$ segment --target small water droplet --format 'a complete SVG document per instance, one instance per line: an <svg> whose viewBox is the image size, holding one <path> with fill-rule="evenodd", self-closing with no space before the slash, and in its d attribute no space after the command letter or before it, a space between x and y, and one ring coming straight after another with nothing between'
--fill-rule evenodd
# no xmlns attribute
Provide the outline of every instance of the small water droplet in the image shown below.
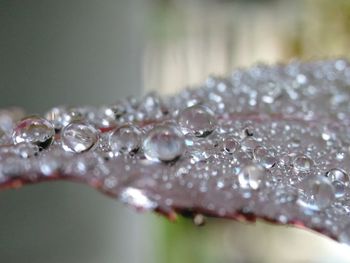
<svg viewBox="0 0 350 263"><path fill-rule="evenodd" d="M171 124L166 124L164 125L156 126L149 132L145 139L143 143L143 150L145 155L149 160L156 161L162 161L167 162L172 161L180 157L184 151L185 147L184 139L182 134L177 127Z"/></svg>
<svg viewBox="0 0 350 263"><path fill-rule="evenodd" d="M295 188L286 186L282 188L276 189L276 201L281 204L285 204L292 203L296 202L298 198L298 190Z"/></svg>
<svg viewBox="0 0 350 263"><path fill-rule="evenodd" d="M104 180L104 184L103 182L104 187L108 190L115 188L118 184L118 182L117 177L113 176L107 176Z"/></svg>
<svg viewBox="0 0 350 263"><path fill-rule="evenodd" d="M225 139L222 143L222 147L224 151L230 154L234 153L239 147L239 144L235 139L231 138L227 138L229 139Z"/></svg>
<svg viewBox="0 0 350 263"><path fill-rule="evenodd" d="M253 164L245 166L239 173L238 176L238 180L240 184L241 187L245 189L250 189L257 190L260 186L263 180L265 174L265 170L260 165L254 164Z"/></svg>
<svg viewBox="0 0 350 263"><path fill-rule="evenodd" d="M221 189L225 187L225 181L223 179L219 179L216 184L216 187L219 189Z"/></svg>
<svg viewBox="0 0 350 263"><path fill-rule="evenodd" d="M60 130L64 127L68 125L69 123L74 122L83 121L84 117L82 113L82 109L73 108L71 109L67 109L67 108L63 106L58 106L60 107L55 107L50 110L45 114L45 118L51 122L56 130Z"/></svg>
<svg viewBox="0 0 350 263"><path fill-rule="evenodd" d="M64 127L61 133L62 146L65 151L79 153L87 151L93 148L96 144L99 138L99 134L97 130L92 126L88 124L78 122L74 122Z"/></svg>
<svg viewBox="0 0 350 263"><path fill-rule="evenodd" d="M157 203L151 200L146 196L142 190L132 187L126 187L120 194L120 200L123 202L133 206L140 209L149 210L155 209L157 207Z"/></svg>
<svg viewBox="0 0 350 263"><path fill-rule="evenodd" d="M138 150L140 146L141 142L141 131L137 127L130 125L126 125L121 127L120 127L111 133L109 137L109 144L113 152L117 152L126 153L134 152Z"/></svg>
<svg viewBox="0 0 350 263"><path fill-rule="evenodd" d="M17 154L23 158L29 158L34 156L38 154L40 149L39 146L38 146L34 144L21 143L17 145L16 146L16 150L15 150Z"/></svg>
<svg viewBox="0 0 350 263"><path fill-rule="evenodd" d="M247 137L251 137L254 136L254 129L253 125L248 124L244 127L243 128L241 132L241 137L242 139Z"/></svg>
<svg viewBox="0 0 350 263"><path fill-rule="evenodd" d="M255 148L253 152L254 157L259 163L261 165L265 168L268 169L272 168L276 163L277 161L275 157L273 157L267 149L261 146L259 146Z"/></svg>
<svg viewBox="0 0 350 263"><path fill-rule="evenodd" d="M15 144L23 143L31 143L36 145L42 148L47 148L53 142L55 133L53 125L48 121L42 118L34 116L32 116L24 119L18 123L14 130L12 137Z"/></svg>
<svg viewBox="0 0 350 263"><path fill-rule="evenodd" d="M293 163L294 170L298 173L306 173L310 172L313 167L314 163L312 159L309 157L305 155L298 155L294 158Z"/></svg>
<svg viewBox="0 0 350 263"><path fill-rule="evenodd" d="M243 151L251 154L255 148L259 147L259 143L252 137L245 137L241 142L241 147Z"/></svg>
<svg viewBox="0 0 350 263"><path fill-rule="evenodd" d="M183 133L186 134L191 134L197 137L204 137L208 135L213 132L216 127L217 123L213 112L209 108L202 105L194 105L196 106L189 107L180 112L178 118L178 122L180 126Z"/></svg>
<svg viewBox="0 0 350 263"><path fill-rule="evenodd" d="M39 166L39 170L43 175L48 176L52 175L57 171L59 170L61 163L60 159L58 155L45 155L47 156L43 156L40 160Z"/></svg>
<svg viewBox="0 0 350 263"><path fill-rule="evenodd" d="M334 188L329 179L322 176L313 176L307 178L303 181L301 186L302 192L299 196L299 201L298 199L299 204L307 208L314 210L321 210L326 208L333 202L335 195Z"/></svg>

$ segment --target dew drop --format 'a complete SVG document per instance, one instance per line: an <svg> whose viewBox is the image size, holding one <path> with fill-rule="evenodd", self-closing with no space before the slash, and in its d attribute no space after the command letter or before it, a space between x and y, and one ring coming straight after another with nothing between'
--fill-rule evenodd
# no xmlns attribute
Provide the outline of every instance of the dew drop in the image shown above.
<svg viewBox="0 0 350 263"><path fill-rule="evenodd" d="M298 155L294 158L293 163L294 170L298 173L306 173L310 172L313 167L314 163L312 159L309 157L305 155Z"/></svg>
<svg viewBox="0 0 350 263"><path fill-rule="evenodd" d="M132 187L128 187L121 191L120 196L121 201L125 203L133 206L140 209L149 210L155 209L157 207L157 203L149 199L144 193L144 192L139 189Z"/></svg>
<svg viewBox="0 0 350 263"><path fill-rule="evenodd" d="M227 153L231 154L235 152L239 147L239 144L235 139L231 138L227 138L229 139L225 139L222 144L222 149Z"/></svg>
<svg viewBox="0 0 350 263"><path fill-rule="evenodd" d="M96 144L99 138L99 134L97 130L92 126L88 124L78 122L74 122L64 127L61 133L62 146L65 151L79 153L87 151L93 148Z"/></svg>
<svg viewBox="0 0 350 263"><path fill-rule="evenodd" d="M260 186L263 180L265 174L265 170L259 165L255 164L251 164L251 165L246 166L239 172L238 176L238 180L241 187L245 189L250 189L257 190Z"/></svg>
<svg viewBox="0 0 350 263"><path fill-rule="evenodd" d="M345 196L345 195L347 191L346 189L347 189L346 185L343 182L339 181L335 180L337 181L333 181L332 184L334 188L335 192L335 196L336 198L340 198L344 196Z"/></svg>
<svg viewBox="0 0 350 263"><path fill-rule="evenodd" d="M180 126L183 133L186 134L191 134L197 137L205 137L214 131L216 127L217 123L214 114L208 107L201 105L194 105L196 106L189 107L180 112L178 118L178 122Z"/></svg>
<svg viewBox="0 0 350 263"><path fill-rule="evenodd" d="M252 153L255 148L259 147L259 143L252 137L248 137L244 138L241 142L241 146L242 150L248 153Z"/></svg>
<svg viewBox="0 0 350 263"><path fill-rule="evenodd" d="M23 143L31 143L40 147L41 148L46 148L50 146L54 139L55 132L52 124L48 121L42 118L34 116L32 116L24 119L18 123L14 130L12 137L15 144Z"/></svg>
<svg viewBox="0 0 350 263"><path fill-rule="evenodd" d="M55 156L49 155L41 158L39 164L39 170L43 175L48 176L52 175L57 171L59 170L61 162L59 156Z"/></svg>
<svg viewBox="0 0 350 263"><path fill-rule="evenodd" d="M326 177L330 179L332 182L335 181L339 181L347 185L349 182L349 176L346 172L341 169L335 168L331 169L326 172Z"/></svg>
<svg viewBox="0 0 350 263"><path fill-rule="evenodd" d="M162 161L167 162L172 161L180 157L184 151L185 147L184 139L182 134L179 129L175 126L170 124L163 125L157 126L150 130L143 143L143 150L145 155L147 159L154 161Z"/></svg>
<svg viewBox="0 0 350 263"><path fill-rule="evenodd" d="M276 158L271 155L267 149L261 146L259 146L255 148L253 152L254 157L259 163L261 165L265 168L268 169L272 168L276 163L277 162Z"/></svg>
<svg viewBox="0 0 350 263"><path fill-rule="evenodd" d="M121 127L120 127L111 133L109 137L109 144L113 152L117 152L126 153L134 152L138 150L140 146L141 142L141 131L137 127L130 125L126 125Z"/></svg>
<svg viewBox="0 0 350 263"><path fill-rule="evenodd" d="M326 178L322 176L313 176L305 179L302 183L301 188L302 192L299 196L299 201L298 199L299 204L307 208L314 210L321 210L327 208L333 202L335 195L335 191L333 186L330 181Z"/></svg>
<svg viewBox="0 0 350 263"><path fill-rule="evenodd" d="M335 168L328 170L325 175L326 177L330 179L332 183L335 190L335 196L338 198L343 197L346 193L346 187L349 183L349 176L344 170L336 168Z"/></svg>
<svg viewBox="0 0 350 263"><path fill-rule="evenodd" d="M16 151L17 154L23 158L29 158L34 156L38 154L40 149L39 146L34 144L21 143L17 145L15 146L17 146L15 151Z"/></svg>
<svg viewBox="0 0 350 263"><path fill-rule="evenodd" d="M290 187L284 187L282 188L276 189L276 201L280 204L284 204L293 203L297 201L298 197L298 191L296 188Z"/></svg>
<svg viewBox="0 0 350 263"><path fill-rule="evenodd" d="M116 177L114 176L107 176L104 180L104 187L108 190L115 188L118 184L118 181Z"/></svg>
<svg viewBox="0 0 350 263"><path fill-rule="evenodd" d="M83 121L84 117L82 113L82 109L78 108L67 109L67 108L63 106L58 106L60 107L55 107L50 110L45 114L45 118L51 122L56 130L60 130L67 125L72 122L76 122Z"/></svg>
<svg viewBox="0 0 350 263"><path fill-rule="evenodd" d="M64 125L64 120L63 120L66 113L66 109L63 107L55 107L51 109L45 114L45 118L51 122L56 130L60 130ZM68 124L67 122L66 124Z"/></svg>

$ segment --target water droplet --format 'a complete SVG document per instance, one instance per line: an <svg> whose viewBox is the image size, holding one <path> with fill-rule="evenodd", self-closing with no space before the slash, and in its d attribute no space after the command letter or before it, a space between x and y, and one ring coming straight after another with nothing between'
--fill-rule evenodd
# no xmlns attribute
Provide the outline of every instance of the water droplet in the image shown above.
<svg viewBox="0 0 350 263"><path fill-rule="evenodd" d="M225 187L225 181L223 179L219 179L216 184L216 187L219 189L221 189Z"/></svg>
<svg viewBox="0 0 350 263"><path fill-rule="evenodd" d="M213 112L209 108L202 105L194 105L196 106L189 107L180 112L178 118L178 122L180 126L183 133L188 134L189 133L197 137L204 137L208 135L213 132L216 127L216 120Z"/></svg>
<svg viewBox="0 0 350 263"><path fill-rule="evenodd" d="M97 142L99 138L99 134L97 130L92 126L88 124L78 122L74 122L64 127L61 133L62 146L64 150L71 152L79 153L87 151L94 147Z"/></svg>
<svg viewBox="0 0 350 263"><path fill-rule="evenodd" d="M89 123L94 125L94 126L99 128L102 129L106 128L115 127L116 123L115 117L113 115L109 110L109 109L105 107L101 107L100 109L93 109L85 113L86 114L86 118Z"/></svg>
<svg viewBox="0 0 350 263"><path fill-rule="evenodd" d="M55 107L51 109L45 114L45 118L51 122L56 130L60 130L63 126L63 117L66 113L66 109L63 107Z"/></svg>
<svg viewBox="0 0 350 263"><path fill-rule="evenodd" d="M59 170L61 165L62 165L61 160L59 155L45 155L47 156L43 156L40 160L39 170L43 175L48 176L54 175L55 172Z"/></svg>
<svg viewBox="0 0 350 263"><path fill-rule="evenodd" d="M72 108L74 109L68 109L63 106L59 106L61 107L55 107L50 110L45 114L45 118L51 122L56 130L60 130L64 127L68 125L69 123L74 122L83 121L84 117L82 113L82 109Z"/></svg>
<svg viewBox="0 0 350 263"><path fill-rule="evenodd" d="M121 127L120 127L111 133L109 137L109 144L113 152L117 152L126 153L134 152L138 150L140 146L141 142L141 131L137 127L130 125L126 125Z"/></svg>
<svg viewBox="0 0 350 263"><path fill-rule="evenodd" d="M169 124L154 127L148 134L145 139L143 143L143 150L145 155L149 160L158 161L162 161L166 162L174 160L181 156L184 151L185 147L183 135L176 126Z"/></svg>
<svg viewBox="0 0 350 263"><path fill-rule="evenodd" d="M296 202L298 198L298 191L296 188L285 186L286 187L276 189L276 201L281 204L285 204L292 203Z"/></svg>
<svg viewBox="0 0 350 263"><path fill-rule="evenodd" d="M244 127L243 128L240 135L241 135L242 140L243 139L247 137L251 137L254 136L254 129L253 125L249 124L248 124Z"/></svg>
<svg viewBox="0 0 350 263"><path fill-rule="evenodd" d="M346 194L346 187L349 183L349 176L344 170L336 168L334 168L329 170L328 170L325 175L325 176L331 180L333 185L335 189L335 194L338 199Z"/></svg>
<svg viewBox="0 0 350 263"><path fill-rule="evenodd" d="M252 153L255 148L259 147L259 143L252 137L248 137L244 138L241 142L241 146L242 150L248 153Z"/></svg>
<svg viewBox="0 0 350 263"><path fill-rule="evenodd" d="M222 143L222 147L224 151L230 154L234 153L238 148L239 146L239 144L235 139L231 138L227 138L229 139L225 139Z"/></svg>
<svg viewBox="0 0 350 263"><path fill-rule="evenodd" d="M247 166L246 166L239 172L238 176L238 180L240 184L241 187L245 189L250 189L257 190L260 186L263 180L265 174L265 170L260 165L252 164Z"/></svg>
<svg viewBox="0 0 350 263"><path fill-rule="evenodd" d="M293 163L294 170L298 173L306 173L310 172L313 167L314 163L312 159L309 157L305 155L298 155L294 158Z"/></svg>
<svg viewBox="0 0 350 263"><path fill-rule="evenodd" d="M272 83L268 83L266 92L262 97L261 99L264 103L269 104L273 104L276 100L282 96L282 88L274 83L270 82Z"/></svg>
<svg viewBox="0 0 350 263"><path fill-rule="evenodd" d="M272 168L276 163L277 161L275 157L273 157L267 149L261 146L259 146L255 148L253 152L254 157L259 163L261 165L265 168L268 169Z"/></svg>
<svg viewBox="0 0 350 263"><path fill-rule="evenodd" d="M39 146L38 146L34 144L21 143L17 145L15 146L17 146L15 151L16 151L17 154L23 158L29 158L34 156L38 154L40 149Z"/></svg>
<svg viewBox="0 0 350 263"><path fill-rule="evenodd" d="M347 192L347 188L345 184L343 182L339 181L335 180L337 181L333 181L332 184L334 188L335 192L335 197L337 198L341 198L341 197L345 196L346 192Z"/></svg>
<svg viewBox="0 0 350 263"><path fill-rule="evenodd" d="M42 148L47 148L53 142L55 133L53 125L48 121L42 118L34 116L32 116L24 119L18 123L14 130L12 137L15 144L23 143L31 143L36 145Z"/></svg>
<svg viewBox="0 0 350 263"><path fill-rule="evenodd" d="M104 180L104 185L105 189L109 190L114 188L118 185L118 181L117 177L113 176L107 176Z"/></svg>
<svg viewBox="0 0 350 263"><path fill-rule="evenodd" d="M301 186L302 192L299 196L299 201L298 199L299 204L305 207L309 208L313 210L321 210L327 208L333 202L335 195L334 188L329 179L322 176L314 176L306 178L303 182Z"/></svg>
<svg viewBox="0 0 350 263"><path fill-rule="evenodd" d="M151 200L146 196L142 190L132 187L127 187L120 193L120 197L121 201L128 204L140 209L149 210L155 209L157 207L157 203Z"/></svg>
<svg viewBox="0 0 350 263"><path fill-rule="evenodd" d="M344 170L336 168L334 168L327 171L325 176L331 180L332 182L334 181L338 181L342 182L347 185L349 182L349 176Z"/></svg>

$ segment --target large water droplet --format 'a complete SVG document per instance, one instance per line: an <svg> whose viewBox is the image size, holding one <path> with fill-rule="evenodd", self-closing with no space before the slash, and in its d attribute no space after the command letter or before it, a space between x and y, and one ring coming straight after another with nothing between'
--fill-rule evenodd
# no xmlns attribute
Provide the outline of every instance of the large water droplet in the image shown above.
<svg viewBox="0 0 350 263"><path fill-rule="evenodd" d="M202 105L194 105L196 106L189 107L180 112L178 118L178 122L180 126L183 133L186 134L191 134L197 137L204 137L208 135L213 132L216 127L217 123L213 112L208 108Z"/></svg>
<svg viewBox="0 0 350 263"><path fill-rule="evenodd" d="M182 134L176 126L169 124L154 127L148 134L143 143L143 150L145 155L149 160L158 161L172 161L176 159L181 156L185 148L184 139Z"/></svg>
<svg viewBox="0 0 350 263"><path fill-rule="evenodd" d="M134 152L138 150L140 146L141 142L141 131L137 127L130 125L126 125L121 127L120 127L111 133L109 137L109 144L113 152L117 152L126 153Z"/></svg>
<svg viewBox="0 0 350 263"><path fill-rule="evenodd" d="M294 158L293 163L294 170L298 173L306 173L310 172L313 167L314 163L312 159L309 157L305 155L298 155Z"/></svg>
<svg viewBox="0 0 350 263"><path fill-rule="evenodd" d="M92 126L88 124L77 122L73 122L65 127L62 131L61 134L62 146L64 150L71 152L79 153L87 151L94 147L98 140L99 134L97 130Z"/></svg>
<svg viewBox="0 0 350 263"><path fill-rule="evenodd" d="M238 177L239 182L241 187L245 189L250 189L257 190L260 186L263 180L265 174L265 170L259 165L255 164L251 164L251 165L246 166L239 172Z"/></svg>
<svg viewBox="0 0 350 263"><path fill-rule="evenodd" d="M12 137L15 144L23 143L23 142L27 143L31 143L36 145L42 148L47 148L53 141L55 133L53 125L48 121L42 118L34 116L32 116L24 119L18 123L14 130Z"/></svg>
<svg viewBox="0 0 350 263"><path fill-rule="evenodd" d="M303 181L301 186L302 192L299 196L299 200L298 201L300 205L304 206L313 210L321 210L327 208L333 202L335 195L334 188L329 179L322 176L314 176L307 178Z"/></svg>

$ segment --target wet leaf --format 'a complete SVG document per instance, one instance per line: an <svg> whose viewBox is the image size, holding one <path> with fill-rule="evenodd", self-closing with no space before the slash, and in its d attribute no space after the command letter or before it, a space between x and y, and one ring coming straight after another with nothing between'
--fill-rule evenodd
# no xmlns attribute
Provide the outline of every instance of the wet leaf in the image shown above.
<svg viewBox="0 0 350 263"><path fill-rule="evenodd" d="M261 64L245 70L237 70L225 78L209 78L204 85L196 89L184 91L172 97L163 98L151 93L140 101L130 98L99 108L85 107L69 108L62 106L51 109L44 117L30 116L22 119L23 113L17 109L0 110L0 185L2 189L17 188L25 184L56 180L67 180L85 183L107 195L120 200L140 210L154 210L173 220L177 214L191 217L198 226L204 223L204 216L220 217L253 222L258 218L280 224L287 224L312 229L344 243L350 244L350 151L350 106L349 102L350 66L346 60L336 60L307 63L293 62L287 65L267 66Z"/></svg>

